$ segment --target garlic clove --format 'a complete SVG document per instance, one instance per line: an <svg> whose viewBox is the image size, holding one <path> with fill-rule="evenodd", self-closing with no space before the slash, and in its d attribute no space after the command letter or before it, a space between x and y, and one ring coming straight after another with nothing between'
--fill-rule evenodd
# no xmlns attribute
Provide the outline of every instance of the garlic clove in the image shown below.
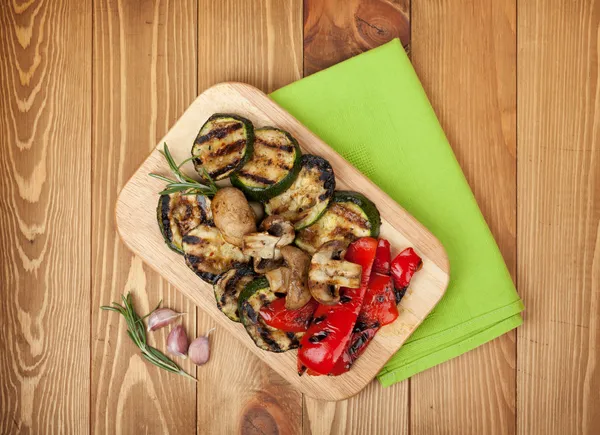
<svg viewBox="0 0 600 435"><path fill-rule="evenodd" d="M176 319L181 316L185 313L179 313L168 308L159 308L151 313L148 318L148 324L147 331L154 331L170 324L176 320Z"/></svg>
<svg viewBox="0 0 600 435"><path fill-rule="evenodd" d="M180 356L185 358L188 351L190 345L188 337L183 326L179 324L172 329L169 334L167 338L167 351L171 354L176 356Z"/></svg>
<svg viewBox="0 0 600 435"><path fill-rule="evenodd" d="M208 335L215 329L213 328L208 331L206 336L200 336L193 340L189 347L188 351L188 355L191 361L198 366L203 365L207 363L210 357L210 347Z"/></svg>

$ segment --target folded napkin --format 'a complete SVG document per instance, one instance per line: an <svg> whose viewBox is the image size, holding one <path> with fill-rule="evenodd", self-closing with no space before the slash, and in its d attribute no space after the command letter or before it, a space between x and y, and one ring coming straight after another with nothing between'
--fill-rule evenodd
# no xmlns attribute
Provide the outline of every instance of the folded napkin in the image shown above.
<svg viewBox="0 0 600 435"><path fill-rule="evenodd" d="M498 248L408 58L398 40L393 41L277 90L271 97L366 175L431 231L443 244L449 257L451 274L448 290L435 309L386 365L377 377L385 387L470 350L520 325L523 307Z"/></svg>

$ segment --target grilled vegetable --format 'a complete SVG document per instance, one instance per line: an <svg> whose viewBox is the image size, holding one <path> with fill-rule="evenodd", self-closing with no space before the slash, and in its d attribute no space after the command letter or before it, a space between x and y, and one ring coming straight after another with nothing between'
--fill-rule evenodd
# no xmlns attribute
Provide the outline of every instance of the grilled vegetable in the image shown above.
<svg viewBox="0 0 600 435"><path fill-rule="evenodd" d="M243 166L252 154L254 139L254 132L252 124L249 120L236 115L224 114L213 114L201 128L194 142L192 149L193 162L197 172L204 178L208 175L216 180L224 179Z"/></svg>
<svg viewBox="0 0 600 435"><path fill-rule="evenodd" d="M226 241L241 248L243 241L243 236L256 231L256 217L246 198L240 190L230 187L226 187L219 190L213 198L211 206L215 226L221 231L223 237Z"/></svg>
<svg viewBox="0 0 600 435"><path fill-rule="evenodd" d="M272 291L266 278L260 276L246 285L239 298L239 309L240 319L246 330L257 346L262 349L273 352L284 352L290 349L297 348L303 333L299 332L285 332L267 325L259 313L264 306L278 299L277 294Z"/></svg>
<svg viewBox="0 0 600 435"><path fill-rule="evenodd" d="M201 224L183 237L183 248L186 264L201 278L209 283L214 284L223 273L233 268L238 267L249 262L249 257L245 256L238 247L227 242L223 238L220 232L216 227L205 224Z"/></svg>
<svg viewBox="0 0 600 435"><path fill-rule="evenodd" d="M282 247L290 244L294 241L295 235L294 227L291 222L287 221L280 216L272 215L263 220L260 226L260 229L265 231L270 235L278 237L279 239L276 244L277 247Z"/></svg>
<svg viewBox="0 0 600 435"><path fill-rule="evenodd" d="M396 298L396 303L399 303L407 289L410 281L415 272L421 269L423 263L421 258L415 252L412 248L406 248L395 257L391 264L391 273L394 286L394 290Z"/></svg>
<svg viewBox="0 0 600 435"><path fill-rule="evenodd" d="M265 212L269 215L278 215L293 223L296 230L309 226L316 221L322 215L330 201L335 188L335 176L329 162L320 157L312 155L303 155L301 159L301 169L297 177L290 187L281 194L270 199L265 205Z"/></svg>
<svg viewBox="0 0 600 435"><path fill-rule="evenodd" d="M287 293L291 276L291 269L286 267L280 267L270 271L268 271L265 275L270 287L274 292L283 294Z"/></svg>
<svg viewBox="0 0 600 435"><path fill-rule="evenodd" d="M280 249L286 265L290 270L290 274L287 290L285 308L294 310L302 307L312 298L307 284L310 261L310 257L300 249L293 246L286 246Z"/></svg>
<svg viewBox="0 0 600 435"><path fill-rule="evenodd" d="M244 288L255 276L253 269L247 265L242 267L231 269L221 276L214 286L214 292L218 308L230 319L239 323L238 299L241 292Z"/></svg>
<svg viewBox="0 0 600 435"><path fill-rule="evenodd" d="M340 299L340 287L357 288L360 286L362 269L360 265L347 261L342 260L346 251L345 246L343 242L334 240L326 243L314 254L311 260L308 275L308 286L311 294L319 303L329 305L337 303Z"/></svg>
<svg viewBox="0 0 600 435"><path fill-rule="evenodd" d="M295 244L306 251L312 254L324 243L331 240L339 240L349 243L358 238L367 236L378 237L381 219L376 206L369 200L359 193L347 191L336 191L330 204L323 216L310 226L298 232Z"/></svg>
<svg viewBox="0 0 600 435"><path fill-rule="evenodd" d="M273 236L266 232L261 232L259 233L252 233L248 234L243 237L242 250L244 254L254 257L269 259L276 259L281 258L280 250L275 247L280 238L275 236Z"/></svg>
<svg viewBox="0 0 600 435"><path fill-rule="evenodd" d="M231 175L231 181L233 185L239 188L250 198L257 201L265 201L281 193L291 185L297 176L300 169L301 152L298 143L288 132L272 127L265 127L254 131L255 137L252 156L239 171Z"/></svg>
<svg viewBox="0 0 600 435"><path fill-rule="evenodd" d="M312 299L299 309L293 310L286 308L284 298L279 298L262 307L260 311L260 315L263 321L268 325L286 332L305 332L319 303Z"/></svg>
<svg viewBox="0 0 600 435"><path fill-rule="evenodd" d="M210 206L210 200L205 195L183 195L179 192L168 195L160 195L157 210L157 219L160 230L167 245L173 250L179 253L183 253L182 244L182 237L190 231L202 223L209 223L212 219L212 214Z"/></svg>
<svg viewBox="0 0 600 435"><path fill-rule="evenodd" d="M342 355L329 375L338 375L348 371L357 358L362 354L381 326L391 323L398 317L397 304L399 300L390 276L390 246L386 240L380 239L367 291L350 340ZM395 258L396 268L402 262L402 280L401 287L405 291L417 266L422 261L411 248L407 248Z"/></svg>
<svg viewBox="0 0 600 435"><path fill-rule="evenodd" d="M314 314L313 320L308 330L301 340L301 345L298 355L300 367L305 366L312 371L322 374L328 374L342 354L349 340L365 295L377 246L377 240L372 238L362 238L350 244L346 254L346 260L360 264L363 270L360 288L356 289L342 288L340 302L333 305L319 305Z"/></svg>
<svg viewBox="0 0 600 435"><path fill-rule="evenodd" d="M282 266L284 261L281 256L276 259L266 259L255 257L253 260L254 269L257 274L264 274L270 271L278 268Z"/></svg>

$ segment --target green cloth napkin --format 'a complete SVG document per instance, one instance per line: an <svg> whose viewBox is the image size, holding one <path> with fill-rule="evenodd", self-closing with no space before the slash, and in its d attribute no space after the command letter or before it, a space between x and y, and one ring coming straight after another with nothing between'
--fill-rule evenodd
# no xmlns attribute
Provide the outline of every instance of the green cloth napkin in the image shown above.
<svg viewBox="0 0 600 435"><path fill-rule="evenodd" d="M377 377L385 387L470 350L520 325L523 306L497 246L423 89L399 41L393 41L275 91L271 97L378 185L431 231L444 245L450 260L451 278L446 294L435 309L386 365Z"/></svg>

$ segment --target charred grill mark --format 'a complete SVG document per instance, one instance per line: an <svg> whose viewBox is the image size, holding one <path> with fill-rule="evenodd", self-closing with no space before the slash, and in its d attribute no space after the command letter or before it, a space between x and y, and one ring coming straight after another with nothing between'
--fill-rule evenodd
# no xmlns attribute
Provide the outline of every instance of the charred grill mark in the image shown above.
<svg viewBox="0 0 600 435"><path fill-rule="evenodd" d="M240 176L251 179L259 183L261 183L267 185L271 185L275 184L275 181L265 177L255 174L244 171L240 171Z"/></svg>
<svg viewBox="0 0 600 435"><path fill-rule="evenodd" d="M314 318L312 323L316 325L320 324L320 323L326 319L326 316L323 315L315 318Z"/></svg>
<svg viewBox="0 0 600 435"><path fill-rule="evenodd" d="M210 171L209 173L211 177L215 178L221 175L233 170L240 164L241 160L240 160L219 168L213 171Z"/></svg>
<svg viewBox="0 0 600 435"><path fill-rule="evenodd" d="M196 236L190 235L184 235L182 239L183 243L189 244L192 245L201 245L205 243L205 241Z"/></svg>
<svg viewBox="0 0 600 435"><path fill-rule="evenodd" d="M206 142L214 138L221 139L234 132L244 127L241 122L237 122L232 124L219 128L212 130L206 134L201 136L198 136L195 141L195 144L201 145Z"/></svg>
<svg viewBox="0 0 600 435"><path fill-rule="evenodd" d="M257 313L248 301L244 301L241 308L242 310L250 320L254 323L258 322Z"/></svg>
<svg viewBox="0 0 600 435"><path fill-rule="evenodd" d="M268 142L258 138L255 138L255 144L259 145L263 145L267 147L280 150L286 152L290 153L294 150L294 146L293 145L289 145L273 143Z"/></svg>
<svg viewBox="0 0 600 435"><path fill-rule="evenodd" d="M277 166L281 169L285 171L290 171L292 169L293 165L289 165L283 162L278 162Z"/></svg>
<svg viewBox="0 0 600 435"><path fill-rule="evenodd" d="M271 332L267 330L263 327L257 324L256 328L258 333L272 351L277 352L281 352L282 350L278 342L271 337Z"/></svg>
<svg viewBox="0 0 600 435"><path fill-rule="evenodd" d="M394 287L394 292L395 300L396 304L400 303L401 300L405 294L407 290L407 287L404 287L399 289L395 288Z"/></svg>
<svg viewBox="0 0 600 435"><path fill-rule="evenodd" d="M325 339L329 335L331 331L327 330L323 330L316 333L308 339L309 342L314 344L320 342Z"/></svg>
<svg viewBox="0 0 600 435"><path fill-rule="evenodd" d="M290 339L290 341L294 342L297 338L296 339L296 334L293 332L286 332L286 336Z"/></svg>
<svg viewBox="0 0 600 435"><path fill-rule="evenodd" d="M167 195L162 195L161 198L161 218L165 236L168 240L172 242L173 238L173 234L171 228L169 214L170 216L170 206L171 198Z"/></svg>
<svg viewBox="0 0 600 435"><path fill-rule="evenodd" d="M213 152L207 154L206 159L218 157L222 157L234 153L238 153L245 147L246 143L246 139L241 139L234 142L225 145L219 148Z"/></svg>
<svg viewBox="0 0 600 435"><path fill-rule="evenodd" d="M351 224L351 225L358 226L363 229L370 229L370 223L360 215L338 203L336 203L331 206L329 211L334 214L338 216Z"/></svg>

